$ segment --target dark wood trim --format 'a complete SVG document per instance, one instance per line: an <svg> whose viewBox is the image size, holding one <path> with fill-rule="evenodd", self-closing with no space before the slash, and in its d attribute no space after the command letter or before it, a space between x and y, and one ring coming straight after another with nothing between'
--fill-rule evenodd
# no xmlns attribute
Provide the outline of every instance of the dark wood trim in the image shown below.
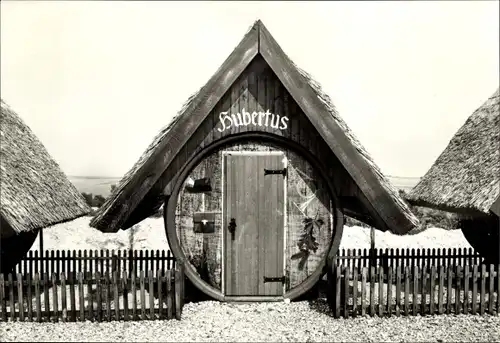
<svg viewBox="0 0 500 343"><path fill-rule="evenodd" d="M464 236L477 253L478 253L484 258L486 263L496 264L500 263L500 249L499 218L494 215L485 218L477 218L466 220L461 220L459 225Z"/></svg>
<svg viewBox="0 0 500 343"><path fill-rule="evenodd" d="M491 204L490 211L493 213L497 216L500 217L500 194L492 205Z"/></svg>
<svg viewBox="0 0 500 343"><path fill-rule="evenodd" d="M299 144L283 137L263 132L247 132L225 137L204 148L199 154L194 157L183 166L178 177L169 199L164 206L164 219L166 228L167 238L171 251L178 261L184 262L187 260L180 245L175 224L175 212L178 195L182 186L183 182L191 170L207 156L218 149L231 144L243 141L251 141L268 142L274 145L287 148L294 151L303 157L317 170L327 183L334 208L334 235L330 243L329 252L324 258L321 264L326 265L330 265L338 250L343 231L343 227L344 219L333 183L328 177L324 167L310 152ZM194 268L190 263L185 263L185 271L186 275L196 287L206 294L215 299L221 301L225 301L225 297L220 290L214 288L200 278ZM283 298L294 299L305 293L311 289L326 271L320 267L298 286L293 288L283 295Z"/></svg>
<svg viewBox="0 0 500 343"><path fill-rule="evenodd" d="M480 211L475 209L469 208L460 208L442 205L437 205L426 201L420 200L414 201L416 200L408 200L409 204L413 206L424 207L442 211L453 213L467 218L471 218L475 217L480 218L484 218L489 216L489 214Z"/></svg>
<svg viewBox="0 0 500 343"><path fill-rule="evenodd" d="M368 225L375 227L376 225L374 221L367 212L365 208L361 202L357 197L351 196L341 196L339 198L344 214L351 217L355 219L363 222Z"/></svg>
<svg viewBox="0 0 500 343"><path fill-rule="evenodd" d="M182 148L203 122L223 96L258 53L258 27L254 26L244 37L240 43L206 84L195 97L170 130L169 134L162 140L140 170L133 174L129 183L117 197L114 202L114 206L118 206L115 212L110 208L108 213L113 213L113 217L107 223L106 227L99 227L104 232L116 232L143 199Z"/></svg>
<svg viewBox="0 0 500 343"><path fill-rule="evenodd" d="M370 203L387 225L392 232L403 234L411 230L414 226L384 188L370 166L363 159L349 140L343 130L339 126L310 86L303 78L263 24L259 20L259 52L309 119L313 125L355 181Z"/></svg>
<svg viewBox="0 0 500 343"><path fill-rule="evenodd" d="M4 238L0 239L0 249L1 253L0 262L0 273L10 273L14 268L26 255L33 245L40 230L36 229L36 230L17 233L13 235L8 238Z"/></svg>

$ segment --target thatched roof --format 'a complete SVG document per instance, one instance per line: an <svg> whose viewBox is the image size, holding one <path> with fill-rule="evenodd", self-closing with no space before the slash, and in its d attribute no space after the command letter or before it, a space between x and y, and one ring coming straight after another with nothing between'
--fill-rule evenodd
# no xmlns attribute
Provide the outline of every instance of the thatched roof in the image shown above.
<svg viewBox="0 0 500 343"><path fill-rule="evenodd" d="M213 88L219 82L229 83L224 92L258 53L262 56L281 80L294 99L310 119L313 115L320 124L313 124L351 175L377 213L385 224L378 229L404 234L417 225L418 221L405 203L340 117L330 99L321 89L320 85L290 60L273 39L261 21L257 21L246 34L242 41L206 85L192 96L169 125L162 129L138 161L124 177L90 223L94 227L107 232L115 232L120 228L125 229L140 221L160 207L163 201L163 188L155 185L165 169L153 172L159 161L174 160L166 151L171 152L175 149L180 150L197 126L193 126L193 115L200 116L203 120L209 113L199 114L200 110L208 101L212 101L212 108L222 95L215 99ZM286 84L287 77L293 78L293 84ZM315 106L319 111L311 110L309 106ZM223 87L218 86L217 92ZM201 118L196 125L201 124Z"/></svg>
<svg viewBox="0 0 500 343"><path fill-rule="evenodd" d="M31 231L76 218L88 214L91 210L81 195L60 168L31 130L13 110L1 100L0 137L0 211L1 217L16 232Z"/></svg>
<svg viewBox="0 0 500 343"><path fill-rule="evenodd" d="M500 88L466 120L465 124L456 133L446 148L437 159L427 173L413 189L408 196L408 201L412 204L465 214L489 214L494 204L500 197L500 101L499 93Z"/></svg>

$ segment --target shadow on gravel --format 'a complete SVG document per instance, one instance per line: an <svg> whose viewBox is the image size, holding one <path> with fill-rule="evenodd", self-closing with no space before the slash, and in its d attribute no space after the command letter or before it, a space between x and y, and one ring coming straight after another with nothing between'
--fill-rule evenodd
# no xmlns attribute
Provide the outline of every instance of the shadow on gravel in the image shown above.
<svg viewBox="0 0 500 343"><path fill-rule="evenodd" d="M333 313L329 307L328 302L327 304L327 299L323 298L317 298L319 299L311 300L309 302L309 308L313 311L333 317Z"/></svg>

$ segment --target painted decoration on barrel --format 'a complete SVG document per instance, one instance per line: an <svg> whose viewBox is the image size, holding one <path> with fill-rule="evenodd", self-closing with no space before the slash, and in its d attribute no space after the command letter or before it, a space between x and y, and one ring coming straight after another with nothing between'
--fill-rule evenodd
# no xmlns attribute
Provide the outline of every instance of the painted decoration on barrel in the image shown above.
<svg viewBox="0 0 500 343"><path fill-rule="evenodd" d="M279 236L284 238L282 257L276 257L282 260L286 291L299 285L319 268L323 267L321 263L328 252L333 235L333 218L332 204L326 183L305 159L293 152L280 150L269 145L248 143L229 146L210 155L192 170L184 183L184 187L179 193L176 211L176 230L181 247L187 258L199 274L200 278L216 289L223 291L224 249L229 249L223 245L231 241L230 235L224 242L224 230L228 236L229 218L223 219L223 212L227 211L228 205L224 203L224 192L229 191L225 188L223 151L256 151L283 152L286 163L286 173L285 180L285 208L278 212L284 214L284 235ZM236 240L241 233L246 224L236 219ZM263 275L258 278L267 277L279 277L283 275ZM253 262L255 268L259 268L258 262ZM246 263L243 258L237 263ZM257 256L260 261L266 258ZM196 189L195 184L201 185Z"/></svg>

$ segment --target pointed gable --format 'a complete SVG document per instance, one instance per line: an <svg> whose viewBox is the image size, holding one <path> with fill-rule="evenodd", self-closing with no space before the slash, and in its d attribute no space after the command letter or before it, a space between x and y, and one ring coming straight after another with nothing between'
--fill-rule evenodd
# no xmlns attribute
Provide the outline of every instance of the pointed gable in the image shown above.
<svg viewBox="0 0 500 343"><path fill-rule="evenodd" d="M261 132L277 135L298 143L314 152L317 158L324 161L331 178L337 182L336 186L343 210L373 224L379 229L401 234L407 232L417 224L417 220L337 113L329 98L306 72L301 70L288 58L262 23L258 20L250 29L236 48L205 86L192 96L171 123L161 132L139 160L125 176L92 221L90 225L106 232L115 232L121 228L125 229L147 217L161 206L182 166L201 149L226 136L244 133L248 131ZM241 115L255 124L251 127L244 125L228 125L234 120L224 119L223 115ZM270 121L265 124L258 119Z"/></svg>

